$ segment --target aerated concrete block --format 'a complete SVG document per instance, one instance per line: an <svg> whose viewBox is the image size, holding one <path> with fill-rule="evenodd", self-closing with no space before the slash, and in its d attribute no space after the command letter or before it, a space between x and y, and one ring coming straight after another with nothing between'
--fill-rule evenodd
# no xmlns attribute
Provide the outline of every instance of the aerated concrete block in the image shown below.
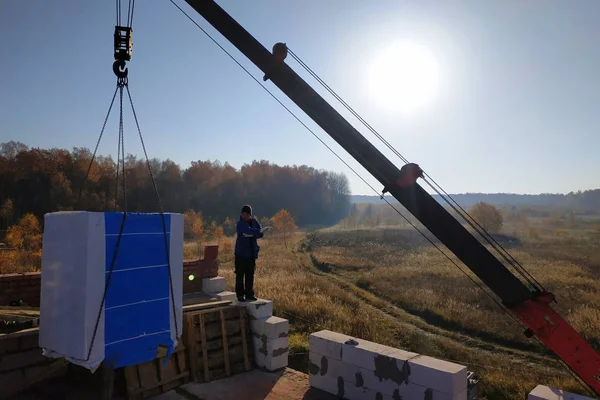
<svg viewBox="0 0 600 400"><path fill-rule="evenodd" d="M209 294L217 293L225 291L226 285L226 279L223 277L208 277L202 279L202 291Z"/></svg>
<svg viewBox="0 0 600 400"><path fill-rule="evenodd" d="M352 337L339 333L325 330L313 333L309 337L309 351L324 355L331 358L341 361L344 344L347 341L352 339Z"/></svg>
<svg viewBox="0 0 600 400"><path fill-rule="evenodd" d="M225 301L232 301L236 300L236 295L234 292L226 291L222 291L217 293L212 293L211 295L216 297L220 299L218 300Z"/></svg>
<svg viewBox="0 0 600 400"><path fill-rule="evenodd" d="M270 339L263 335L259 336L253 335L254 347L255 353L261 353L266 356L276 356L285 352L289 350L288 337L279 338L275 339Z"/></svg>
<svg viewBox="0 0 600 400"><path fill-rule="evenodd" d="M416 353L413 353L363 340L357 339L358 345L348 345L344 346L342 361L345 363L354 365L372 371L379 371L384 375L390 375L395 374L404 376L404 378L398 377L398 384L405 380L408 373L406 362L411 359L420 356Z"/></svg>
<svg viewBox="0 0 600 400"><path fill-rule="evenodd" d="M467 388L457 393L448 393L435 390L430 387L418 385L411 383L400 385L398 392L393 394L392 398L413 399L444 400L467 400Z"/></svg>
<svg viewBox="0 0 600 400"><path fill-rule="evenodd" d="M263 335L270 339L275 339L283 337L287 337L289 333L289 321L285 319L273 316L263 318L250 321L252 332L256 335L262 336Z"/></svg>
<svg viewBox="0 0 600 400"><path fill-rule="evenodd" d="M341 376L344 381L360 386L360 376L358 376L359 368L351 365L344 364L342 361L316 353L312 351L309 351L309 375L314 375L327 376L336 379Z"/></svg>
<svg viewBox="0 0 600 400"><path fill-rule="evenodd" d="M286 367L288 364L289 349L288 342L288 338L286 337L274 339L268 339L265 335L258 337L253 335L254 356L257 366L262 367L270 371L272 371Z"/></svg>
<svg viewBox="0 0 600 400"><path fill-rule="evenodd" d="M273 312L273 306L272 302L268 300L258 299L257 301L245 302L236 302L236 306L246 307L249 320L251 321L256 320L267 318L272 316Z"/></svg>
<svg viewBox="0 0 600 400"><path fill-rule="evenodd" d="M530 392L527 398L529 400L594 400L588 397L568 392L558 389L542 385L538 385L535 389Z"/></svg>
<svg viewBox="0 0 600 400"><path fill-rule="evenodd" d="M422 355L408 360L409 372L409 382L444 393L455 394L461 393L467 389L467 370L466 366Z"/></svg>

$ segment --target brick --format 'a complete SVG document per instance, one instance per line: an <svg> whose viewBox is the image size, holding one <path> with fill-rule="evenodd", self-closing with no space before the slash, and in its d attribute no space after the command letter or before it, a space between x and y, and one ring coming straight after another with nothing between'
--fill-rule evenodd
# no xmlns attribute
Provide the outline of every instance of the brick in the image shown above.
<svg viewBox="0 0 600 400"><path fill-rule="evenodd" d="M0 338L0 355L6 354L9 353L15 353L19 351L20 349L20 341L18 337L4 337Z"/></svg>
<svg viewBox="0 0 600 400"><path fill-rule="evenodd" d="M435 390L444 393L457 394L463 391L467 388L467 367L458 364L422 355L408 360L410 371L409 382Z"/></svg>
<svg viewBox="0 0 600 400"><path fill-rule="evenodd" d="M344 344L347 340L352 339L351 337L343 334L326 330L313 333L309 337L309 346L310 352L314 352L338 360L342 361L342 356Z"/></svg>
<svg viewBox="0 0 600 400"><path fill-rule="evenodd" d="M26 382L25 376L22 370L11 371L13 372L4 373L0 373L0 398L10 398L11 395L16 393Z"/></svg>
<svg viewBox="0 0 600 400"><path fill-rule="evenodd" d="M24 350L35 349L39 347L39 331L36 331L36 332L26 335L21 336L20 350Z"/></svg>
<svg viewBox="0 0 600 400"><path fill-rule="evenodd" d="M250 320L251 328L254 334L265 335L267 338L274 339L282 337L287 337L289 333L289 321L279 317L272 316L268 317L254 320Z"/></svg>
<svg viewBox="0 0 600 400"><path fill-rule="evenodd" d="M208 293L216 293L220 292L225 291L226 285L226 279L223 277L211 277L207 278L202 278L202 288L203 292Z"/></svg>
<svg viewBox="0 0 600 400"><path fill-rule="evenodd" d="M272 302L268 300L258 299L257 301L247 302L238 302L235 304L242 307L246 307L248 316L251 321L266 318L272 316L273 310L273 306Z"/></svg>
<svg viewBox="0 0 600 400"><path fill-rule="evenodd" d="M565 399L574 400L593 400L592 398L581 395L575 394L558 389L542 385L538 385L530 392L527 398L529 400L561 400Z"/></svg>
<svg viewBox="0 0 600 400"><path fill-rule="evenodd" d="M5 355L0 359L0 372L18 369L44 362L46 359L46 357L42 355L42 350L38 348L39 349L32 349L27 351Z"/></svg>

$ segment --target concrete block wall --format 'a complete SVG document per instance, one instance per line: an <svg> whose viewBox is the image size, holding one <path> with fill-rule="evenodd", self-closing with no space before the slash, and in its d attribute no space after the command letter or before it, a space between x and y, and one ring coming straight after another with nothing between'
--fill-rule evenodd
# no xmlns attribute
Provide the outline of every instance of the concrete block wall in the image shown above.
<svg viewBox="0 0 600 400"><path fill-rule="evenodd" d="M272 371L279 370L288 366L289 346L288 338L289 332L289 321L285 319L273 316L273 305L271 301L259 299L257 301L249 302L236 302L236 306L246 307L253 336L254 359L257 367Z"/></svg>
<svg viewBox="0 0 600 400"><path fill-rule="evenodd" d="M447 400L467 400L467 367L464 366L382 345L327 330L323 330L309 335L309 381L312 386L349 400L360 399L384 400L409 399Z"/></svg>
<svg viewBox="0 0 600 400"><path fill-rule="evenodd" d="M54 367L49 375L46 370L55 360L46 357L42 355L42 350L38 347L39 333L39 328L30 329L6 335L0 335L0 399L10 398L13 395L24 389L30 382L38 380L40 376L49 379L66 374L67 370L66 363L63 367L56 369Z"/></svg>
<svg viewBox="0 0 600 400"><path fill-rule="evenodd" d="M41 277L41 272L30 272L32 273L14 274L10 274L0 275L0 306L10 305L11 302L16 301L23 301L23 305L34 307L39 307L40 303Z"/></svg>
<svg viewBox="0 0 600 400"><path fill-rule="evenodd" d="M592 398L581 395L575 394L558 389L542 385L538 385L535 389L530 392L527 398L529 400L593 400Z"/></svg>

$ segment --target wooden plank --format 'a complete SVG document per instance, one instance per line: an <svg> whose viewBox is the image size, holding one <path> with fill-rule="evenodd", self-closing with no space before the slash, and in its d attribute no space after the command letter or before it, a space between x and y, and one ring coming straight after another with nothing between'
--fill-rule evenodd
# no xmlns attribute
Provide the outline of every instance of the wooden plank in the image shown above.
<svg viewBox="0 0 600 400"><path fill-rule="evenodd" d="M244 362L244 367L245 371L249 371L251 367L250 362L248 356L248 351L246 338L245 317L245 308L239 307L239 314L240 326L242 342Z"/></svg>
<svg viewBox="0 0 600 400"><path fill-rule="evenodd" d="M102 377L103 385L101 400L112 400L114 392L115 372L114 368L102 362Z"/></svg>
<svg viewBox="0 0 600 400"><path fill-rule="evenodd" d="M231 374L229 358L228 346L227 341L227 331L226 327L224 311L222 310L220 311L221 323L222 334L223 342L223 347L225 363L226 376L230 376Z"/></svg>
<svg viewBox="0 0 600 400"><path fill-rule="evenodd" d="M203 315L209 313L217 312L225 309L227 308L234 307L236 306L227 305L227 306L212 308L204 309L193 311L186 312L187 315Z"/></svg>
<svg viewBox="0 0 600 400"><path fill-rule="evenodd" d="M209 382L209 377L208 360L206 344L206 337L204 327L204 319L202 314L199 315L200 327L200 335L202 347L202 351L204 370L204 374L205 382Z"/></svg>
<svg viewBox="0 0 600 400"><path fill-rule="evenodd" d="M195 330L193 321L194 317L193 315L187 315L183 314L185 315L186 328L184 333L185 335L186 346L188 349L188 353L189 357L188 359L191 376L193 381L198 382L199 380L199 369L197 353L198 353L196 340L195 335Z"/></svg>
<svg viewBox="0 0 600 400"><path fill-rule="evenodd" d="M186 347L180 343L167 361L163 369L164 356L155 358L154 360L141 364L124 368L127 391L127 396L129 400L137 400L146 399L159 394L164 393L173 388L186 383L189 379L190 375L190 371L186 368L185 359Z"/></svg>
<svg viewBox="0 0 600 400"><path fill-rule="evenodd" d="M221 321L207 324L205 320L204 328L207 341L211 341L217 339L221 339L223 330L222 327L223 323ZM225 320L224 323L228 336L240 335L240 330L239 319L234 320Z"/></svg>
<svg viewBox="0 0 600 400"><path fill-rule="evenodd" d="M223 306L231 304L231 301L215 301L213 302L187 305L183 306L183 312L186 313L205 309L209 309Z"/></svg>

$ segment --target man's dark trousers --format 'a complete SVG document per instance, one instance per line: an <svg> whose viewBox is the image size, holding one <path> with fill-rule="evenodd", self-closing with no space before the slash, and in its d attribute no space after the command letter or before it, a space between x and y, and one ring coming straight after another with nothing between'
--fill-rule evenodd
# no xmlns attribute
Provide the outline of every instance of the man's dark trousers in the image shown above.
<svg viewBox="0 0 600 400"><path fill-rule="evenodd" d="M256 261L254 258L247 258L239 255L235 255L235 265L236 283L235 288L237 297L239 298L245 295L248 296L254 296L253 286L254 280L254 276ZM245 279L245 285L243 284Z"/></svg>

